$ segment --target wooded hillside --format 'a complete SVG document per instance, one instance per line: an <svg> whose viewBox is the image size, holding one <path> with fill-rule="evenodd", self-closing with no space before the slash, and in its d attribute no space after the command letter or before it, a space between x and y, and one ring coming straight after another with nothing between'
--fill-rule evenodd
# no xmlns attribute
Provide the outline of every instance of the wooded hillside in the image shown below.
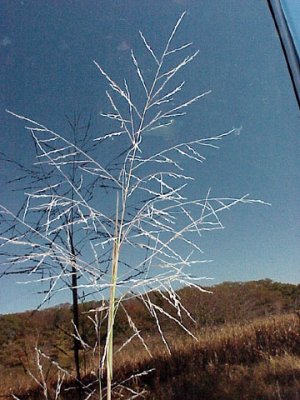
<svg viewBox="0 0 300 400"><path fill-rule="evenodd" d="M224 370L225 363L232 369L230 374L238 380L242 378L239 374L251 375L250 366L254 363L270 362L270 356L290 357L288 364L290 369L291 357L299 357L300 350L299 325L295 311L300 307L300 285L285 284L266 280L261 281L225 283L207 289L213 293L201 293L198 289L184 288L177 292L184 306L194 318L194 323L186 315L182 315L182 321L198 339L200 343L195 343L176 323L163 315L158 318L173 355L168 356L158 335L155 321L146 310L144 304L137 298L125 301L125 311L121 307L117 315L115 329L115 345L117 350L133 333L132 329L128 324L125 312L130 315L139 333L144 339L153 356L152 360L136 337L116 357L116 376L123 379L133 371L155 368L158 372L138 384L147 386L153 391L155 379L160 379L160 387L165 387L165 393L170 392L169 397L162 397L161 391L156 391L152 398L176 398L169 385L172 375L180 375L181 384L184 388L190 384L192 369L200 367L196 365L200 359L205 368L201 374L208 373L206 365L214 366L209 379L215 379L218 374L226 380L229 372ZM44 398L33 395L36 385L27 373L36 369L36 347L50 359L52 364L47 366L49 382L55 382L53 363L58 363L62 368L72 371L73 365L72 352L71 305L66 304L39 311L0 316L0 373L1 377L0 390L1 395L12 393L28 395L22 398ZM90 318L90 310L95 310L100 305L95 302L89 302L80 305L81 319L80 335L87 346L83 346L81 352L82 370L86 380L92 380L92 374L96 367L92 355L96 340L95 327ZM149 293L156 305L163 308L172 315L176 313L160 293ZM106 333L104 324L100 329L100 345L104 346ZM195 351L202 354L198 361L191 356ZM237 366L243 363L244 370L240 369L237 377ZM291 360L295 366L299 362L299 358ZM166 369L165 362L169 365L167 374L162 374ZM204 354L202 349L210 347L210 351ZM280 364L288 363L286 357ZM208 393L206 388L202 387L203 393ZM263 353L268 356L261 357L259 352ZM180 359L182 363L181 367L177 365ZM245 357L244 363L241 358L243 353ZM210 393L208 398L216 398ZM189 383L183 383L186 377ZM192 389L198 394L199 389ZM190 398L197 398L190 394Z"/></svg>

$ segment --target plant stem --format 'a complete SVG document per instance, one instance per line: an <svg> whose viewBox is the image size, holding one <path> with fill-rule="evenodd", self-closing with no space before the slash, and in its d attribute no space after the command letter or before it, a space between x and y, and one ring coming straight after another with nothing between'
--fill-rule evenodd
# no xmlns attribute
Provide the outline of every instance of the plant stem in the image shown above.
<svg viewBox="0 0 300 400"><path fill-rule="evenodd" d="M115 233L115 237L113 249L112 262L112 272L110 293L109 308L108 322L107 337L107 400L111 400L111 387L113 376L113 335L115 312L115 299L116 287L118 271L119 247L118 216L118 210L119 204L118 197L117 195L116 208Z"/></svg>

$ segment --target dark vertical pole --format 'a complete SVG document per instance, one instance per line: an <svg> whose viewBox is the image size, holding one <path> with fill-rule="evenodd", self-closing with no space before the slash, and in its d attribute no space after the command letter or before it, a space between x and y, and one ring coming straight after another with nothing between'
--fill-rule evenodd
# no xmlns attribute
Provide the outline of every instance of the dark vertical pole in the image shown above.
<svg viewBox="0 0 300 400"><path fill-rule="evenodd" d="M72 310L74 327L73 331L74 335L73 339L74 353L74 359L76 372L76 376L78 391L78 396L79 400L81 400L82 396L81 376L80 371L80 360L79 356L80 346L80 341L76 337L79 332L79 318L78 295L78 279L76 267L76 256L75 249L73 241L73 235L69 232L70 238L69 236L72 258L72 266L71 270L72 276L72 288L71 286L72 294L72 301L73 299Z"/></svg>
<svg viewBox="0 0 300 400"><path fill-rule="evenodd" d="M71 272L72 276L71 281L71 285L73 305L73 315L74 331L73 329L74 337L73 343L74 351L74 358L76 373L77 384L78 394L78 400L82 400L82 389L80 365L80 356L79 354L81 345L80 341L76 337L80 331L80 321L78 301L78 272L76 266L76 252L74 240L74 225L73 225L75 218L74 213L74 209L72 206L70 217L70 221L71 223L68 229L69 241L71 256ZM76 156L74 156L72 165L71 178L73 185L75 185L76 169ZM74 114L74 123L73 128L74 142L77 146L77 124L79 120ZM71 197L73 203L75 194L74 191L74 186L72 186L71 191Z"/></svg>
<svg viewBox="0 0 300 400"><path fill-rule="evenodd" d="M300 62L299 55L295 46L294 41L284 14L280 0L268 0L268 4L280 41L292 83L299 109L300 109Z"/></svg>

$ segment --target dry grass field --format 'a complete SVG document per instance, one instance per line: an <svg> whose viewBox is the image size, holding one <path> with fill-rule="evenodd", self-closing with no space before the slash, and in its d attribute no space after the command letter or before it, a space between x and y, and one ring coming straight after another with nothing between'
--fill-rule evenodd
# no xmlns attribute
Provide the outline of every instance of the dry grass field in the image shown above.
<svg viewBox="0 0 300 400"><path fill-rule="evenodd" d="M167 351L155 330L151 330L151 325L137 304L128 305L129 310L136 312L136 317L140 330L144 326L143 336L152 355L152 358L135 337L124 349L116 353L114 378L115 384L114 399L125 399L132 398L152 400L156 399L223 399L260 399L300 400L300 317L294 312L285 312L289 302L299 292L291 291L292 287L280 286L280 290L275 289L272 283L263 281L259 284L245 284L243 292L245 302L257 301L256 315L246 315L241 320L238 305L235 309L235 315L223 313L225 321L219 322L216 295L219 291L219 305L223 308L228 286L234 291L232 284L217 286L213 297L205 293L206 301L212 301L210 305L206 304L206 316L198 314L198 321L193 329L197 341L163 320L165 336L171 350L171 356ZM53 363L53 359L66 369L72 368L72 363L69 338L64 335L62 329L54 332L32 332L29 336L27 328L13 336L12 322L10 322L11 340L1 347L0 365L0 392L2 398L11 398L12 393L20 399L44 400L43 390L28 374L29 369L36 378L39 373L33 349L37 343L44 353L51 356L52 364L41 356L41 360L48 388L48 400L55 399L55 389L57 378L57 369ZM90 399L98 399L95 375L97 368L95 358L87 351L82 350L82 364L84 379L89 391L96 390ZM32 315L31 327L41 324L45 313L49 313L47 321L50 327L52 319L61 318L61 321L67 318L68 307L55 308L59 315L51 309ZM59 399L64 400L75 399L73 390L65 390L75 385L71 376L66 376L61 388ZM116 352L128 333L122 323L122 315L120 315L115 347ZM16 330L16 316L6 316L7 320L14 321ZM180 294L183 300L188 294L185 290ZM269 315L265 316L266 310L261 304L266 305ZM202 322L209 316L209 323ZM264 302L259 294L264 293ZM241 311L245 305L240 302ZM193 305L198 307L193 297ZM140 396L135 396L134 392L139 392ZM217 318L214 322L211 313ZM277 294L281 291L282 298ZM152 371L147 374L143 371Z"/></svg>

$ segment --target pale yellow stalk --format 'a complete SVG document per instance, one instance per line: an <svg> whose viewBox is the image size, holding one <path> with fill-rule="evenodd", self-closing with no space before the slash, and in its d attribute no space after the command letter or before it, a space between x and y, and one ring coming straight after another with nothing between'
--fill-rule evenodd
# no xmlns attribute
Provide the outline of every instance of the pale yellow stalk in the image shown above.
<svg viewBox="0 0 300 400"><path fill-rule="evenodd" d="M112 258L112 267L111 286L110 290L109 311L108 317L107 338L107 396L107 400L111 400L111 388L113 376L113 331L114 327L115 307L115 299L116 287L118 272L119 245L119 236L118 215L118 211L119 201L117 196L116 207L115 232L115 234Z"/></svg>

